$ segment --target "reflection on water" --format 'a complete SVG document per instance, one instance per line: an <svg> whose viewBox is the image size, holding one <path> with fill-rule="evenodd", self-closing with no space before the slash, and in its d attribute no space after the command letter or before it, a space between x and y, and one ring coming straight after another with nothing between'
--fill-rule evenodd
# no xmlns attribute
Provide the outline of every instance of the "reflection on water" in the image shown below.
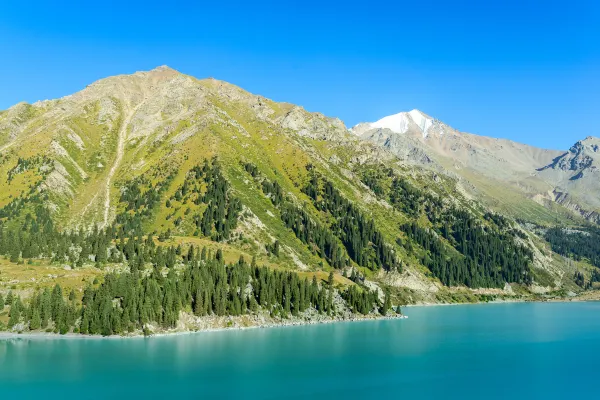
<svg viewBox="0 0 600 400"><path fill-rule="evenodd" d="M409 319L221 332L212 332L166 337L126 339L17 339L0 341L0 388L3 394L52 397L75 395L81 398L103 398L111 396L172 396L189 398L224 397L251 398L357 397L388 396L462 398L542 397L553 398L575 394L570 379L592 382L595 378L594 358L600 356L600 303L575 304L519 304L408 308ZM586 385L575 387L583 396Z"/></svg>

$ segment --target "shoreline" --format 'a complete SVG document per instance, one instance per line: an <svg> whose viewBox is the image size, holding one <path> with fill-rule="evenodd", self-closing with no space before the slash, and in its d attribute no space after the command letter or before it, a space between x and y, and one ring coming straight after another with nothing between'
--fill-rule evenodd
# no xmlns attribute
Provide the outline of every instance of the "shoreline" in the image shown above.
<svg viewBox="0 0 600 400"><path fill-rule="evenodd" d="M73 339L78 340L86 339L97 340L105 340L162 338L174 336L231 331L241 331L255 329L264 329L294 327L340 323L349 323L371 321L396 320L409 319L404 315L397 315L393 316L371 316L336 319L310 321L297 321L291 320L284 322L260 325L220 327L192 330L178 330L159 332L145 336L141 333L135 333L127 335L111 335L107 336L86 334L70 333L62 335L58 333L48 332L25 332L21 333L15 332L0 331L0 342L8 340L22 339L35 340L43 339L60 340L69 340Z"/></svg>
<svg viewBox="0 0 600 400"><path fill-rule="evenodd" d="M461 303L427 303L403 305L401 308L424 307L447 306L476 305L499 304L528 303L572 303L591 302L600 301L600 298L582 298L580 296L569 298L559 298L537 299L523 299L501 300L495 300L487 302Z"/></svg>
<svg viewBox="0 0 600 400"><path fill-rule="evenodd" d="M244 326L219 327L195 329L164 331L145 336L140 331L131 334L106 336L74 333L61 334L52 332L16 332L0 331L0 341L20 339L30 339L37 340L41 339L64 340L77 339L104 340L133 339L160 338L183 335L231 331L241 331L253 329L261 329L294 327L340 323L347 323L371 321L394 320L408 319L408 315L383 316L358 316L347 318L316 320L280 320L276 322L270 322L263 324ZM538 303L579 303L600 301L596 299L588 299L574 298L569 299L523 300L510 300L470 303L433 303L415 304L400 306L404 308L429 307L464 306Z"/></svg>

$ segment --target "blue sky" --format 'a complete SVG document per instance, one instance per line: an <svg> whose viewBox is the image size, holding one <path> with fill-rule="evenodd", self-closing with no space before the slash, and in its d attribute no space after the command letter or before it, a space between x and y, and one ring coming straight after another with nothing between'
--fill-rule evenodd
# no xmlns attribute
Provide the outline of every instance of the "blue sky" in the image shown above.
<svg viewBox="0 0 600 400"><path fill-rule="evenodd" d="M222 79L278 101L286 101L344 120L349 127L361 121L374 121L386 115L417 108L457 128L472 133L507 138L547 148L565 149L588 135L600 136L600 6L596 0L549 1L396 1L330 2L320 1L234 2L132 1L77 2L33 0L2 5L0 19L0 110L19 102L66 96L105 76L151 69L163 63L190 75Z"/></svg>

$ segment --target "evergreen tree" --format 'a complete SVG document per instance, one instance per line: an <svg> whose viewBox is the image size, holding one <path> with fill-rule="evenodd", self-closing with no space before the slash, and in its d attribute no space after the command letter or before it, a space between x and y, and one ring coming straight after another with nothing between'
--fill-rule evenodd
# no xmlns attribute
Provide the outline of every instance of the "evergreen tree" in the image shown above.
<svg viewBox="0 0 600 400"><path fill-rule="evenodd" d="M560 227L555 227L547 230L545 234L546 240L550 243L552 250L563 256L572 258L577 261L585 259L595 266L600 268L600 229L592 226L582 227L577 230L566 230Z"/></svg>
<svg viewBox="0 0 600 400"><path fill-rule="evenodd" d="M13 302L14 298L12 291L11 289L6 297L4 304L7 305L11 306Z"/></svg>
<svg viewBox="0 0 600 400"><path fill-rule="evenodd" d="M48 325L49 321L52 317L52 303L51 294L48 288L45 288L41 296L40 305L41 327L45 329Z"/></svg>
<svg viewBox="0 0 600 400"><path fill-rule="evenodd" d="M50 314L53 321L57 321L63 311L63 303L64 301L62 296L62 290L59 284L56 284L52 292L51 299L51 305Z"/></svg>
<svg viewBox="0 0 600 400"><path fill-rule="evenodd" d="M386 289L385 292L384 302L382 307L381 312L380 310L381 315L386 316L391 307L391 304L390 293L388 289Z"/></svg>
<svg viewBox="0 0 600 400"><path fill-rule="evenodd" d="M330 315L331 315L333 308L333 293L334 289L333 288L334 280L334 276L333 272L330 272L328 279L328 296L327 309Z"/></svg>
<svg viewBox="0 0 600 400"><path fill-rule="evenodd" d="M40 329L41 325L41 319L40 312L39 308L35 307L33 310L32 316L30 322L29 328L32 330L36 330Z"/></svg>
<svg viewBox="0 0 600 400"><path fill-rule="evenodd" d="M8 327L11 328L18 324L20 320L21 312L21 304L20 299L16 298L15 297L12 304L10 309Z"/></svg>

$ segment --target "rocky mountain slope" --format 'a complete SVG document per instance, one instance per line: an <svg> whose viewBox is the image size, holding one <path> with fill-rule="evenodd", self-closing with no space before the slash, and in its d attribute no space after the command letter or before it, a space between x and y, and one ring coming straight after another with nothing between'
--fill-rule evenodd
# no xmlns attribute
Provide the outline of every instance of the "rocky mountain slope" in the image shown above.
<svg viewBox="0 0 600 400"><path fill-rule="evenodd" d="M552 195L555 201L581 214L591 221L600 223L600 138L589 137L584 140L578 142L567 152L555 158L552 162L538 170L538 176L555 185Z"/></svg>
<svg viewBox="0 0 600 400"><path fill-rule="evenodd" d="M557 219L562 223L568 223L575 218L570 211L591 221L598 221L599 193L597 174L598 156L597 148L598 138L590 138L578 143L568 152L541 149L507 140L490 138L461 132L417 110L385 117L375 123L362 123L349 130L362 139L375 143L410 163L440 170L461 179L463 185L473 196L482 200L499 211L506 212L525 221L546 224L555 223Z"/></svg>
<svg viewBox="0 0 600 400"><path fill-rule="evenodd" d="M190 245L221 252L227 261L252 260L275 270L293 270L312 277L333 274L340 285L376 291L383 302L385 292L391 290L395 303L471 301L494 298L518 298L544 292L578 290L572 278L578 267L559 258L539 236L514 220L527 215L554 221L573 215L563 206L547 209L535 195L552 192L556 187L543 179L561 153L461 133L416 110L393 116L373 124L362 124L348 131L343 122L287 103L277 103L215 79L198 80L164 66L151 71L112 77L95 82L72 96L29 104L22 103L0 113L0 249L11 269L20 263L48 263L62 267L123 270L143 267L148 258L139 259L128 243L178 247L176 257L183 257ZM501 191L516 209L499 207L495 190L501 182ZM14 276L10 283L24 292L32 290L31 284ZM595 174L587 165L583 175ZM150 252L159 262L163 255ZM525 206L511 196L528 201Z"/></svg>

